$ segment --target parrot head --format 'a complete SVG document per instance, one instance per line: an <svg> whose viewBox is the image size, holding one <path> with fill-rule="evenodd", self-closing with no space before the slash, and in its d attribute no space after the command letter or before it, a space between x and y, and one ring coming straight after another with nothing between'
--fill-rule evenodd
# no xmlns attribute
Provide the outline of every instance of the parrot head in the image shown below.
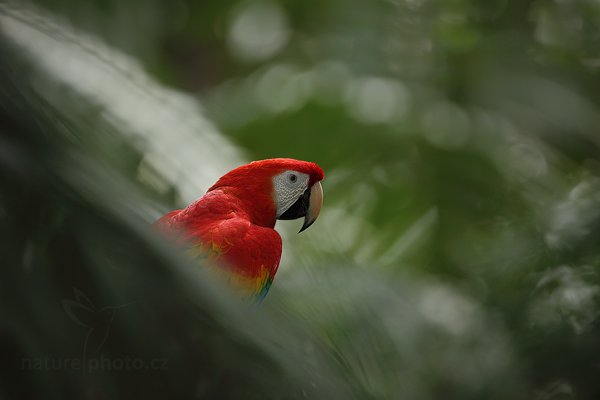
<svg viewBox="0 0 600 400"><path fill-rule="evenodd" d="M304 218L304 222L300 232L306 229L314 223L318 216L322 205L323 193L320 181L324 178L323 170L315 163L286 158L276 158L264 160L255 161L237 168L231 171L222 177L210 188L209 192L218 189L234 195L244 203L249 214L255 224L268 227L274 227L276 220L288 220Z"/></svg>

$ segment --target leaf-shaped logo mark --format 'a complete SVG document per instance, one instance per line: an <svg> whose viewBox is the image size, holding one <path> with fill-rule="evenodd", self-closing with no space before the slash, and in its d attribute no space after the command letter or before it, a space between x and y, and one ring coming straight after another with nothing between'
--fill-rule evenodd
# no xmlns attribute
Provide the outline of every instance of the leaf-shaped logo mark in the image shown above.
<svg viewBox="0 0 600 400"><path fill-rule="evenodd" d="M88 355L93 354L99 351L105 343L109 336L110 329L118 309L127 306L128 304L117 306L108 306L100 308L96 307L87 295L77 288L73 288L74 299L63 299L61 302L62 306L66 313L73 322L87 329L83 345L82 355L84 363Z"/></svg>
<svg viewBox="0 0 600 400"><path fill-rule="evenodd" d="M96 312L96 308L89 298L80 290L76 288L72 288L75 296L75 300L68 299L64 299L61 301L63 308L69 317L76 323L84 327L90 328L94 325L89 317Z"/></svg>

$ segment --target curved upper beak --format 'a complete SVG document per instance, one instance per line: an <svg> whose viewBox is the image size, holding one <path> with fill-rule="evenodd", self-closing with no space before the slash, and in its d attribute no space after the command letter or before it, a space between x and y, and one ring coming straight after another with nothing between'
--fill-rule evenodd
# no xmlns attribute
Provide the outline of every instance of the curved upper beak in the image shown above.
<svg viewBox="0 0 600 400"><path fill-rule="evenodd" d="M323 192L322 187L320 182L315 182L310 190L310 194L308 202L308 208L306 212L304 221L303 225L298 233L303 231L313 224L316 220L320 212L322 206L323 200Z"/></svg>

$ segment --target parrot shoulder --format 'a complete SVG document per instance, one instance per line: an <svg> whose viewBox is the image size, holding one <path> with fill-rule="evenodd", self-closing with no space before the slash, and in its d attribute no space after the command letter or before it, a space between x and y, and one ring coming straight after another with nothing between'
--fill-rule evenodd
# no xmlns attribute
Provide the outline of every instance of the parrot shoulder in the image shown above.
<svg viewBox="0 0 600 400"><path fill-rule="evenodd" d="M183 210L173 210L164 215L153 224L155 228L164 233L167 233L171 231L176 227L177 223L175 217Z"/></svg>
<svg viewBox="0 0 600 400"><path fill-rule="evenodd" d="M236 286L243 287L254 296L264 296L270 285L279 266L282 248L281 237L273 228L255 225L237 198L217 189L210 192L183 210L170 212L154 224L161 230L175 235L180 243L186 243L188 253L194 257L208 260L221 268L228 280Z"/></svg>

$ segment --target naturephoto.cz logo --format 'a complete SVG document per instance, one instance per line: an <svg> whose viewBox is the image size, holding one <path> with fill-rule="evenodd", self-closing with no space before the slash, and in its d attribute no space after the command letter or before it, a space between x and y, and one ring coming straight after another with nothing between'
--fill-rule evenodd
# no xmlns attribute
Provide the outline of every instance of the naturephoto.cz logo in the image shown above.
<svg viewBox="0 0 600 400"><path fill-rule="evenodd" d="M163 358L146 359L129 355L118 357L108 357L100 351L109 337L112 324L118 311L130 305L131 303L113 306L97 307L83 291L73 287L74 299L62 299L61 304L63 309L73 322L82 327L83 336L82 341L81 357L40 357L22 358L21 363L22 370L57 370L91 372L100 371L130 371L167 370L167 359Z"/></svg>
<svg viewBox="0 0 600 400"><path fill-rule="evenodd" d="M101 353L98 357L91 357L86 359L78 358L35 357L22 359L21 366L23 370L31 370L48 371L52 370L73 371L93 372L98 371L133 371L156 370L167 370L167 359L163 358L155 358L147 360L137 357L126 356L124 357L108 357Z"/></svg>

